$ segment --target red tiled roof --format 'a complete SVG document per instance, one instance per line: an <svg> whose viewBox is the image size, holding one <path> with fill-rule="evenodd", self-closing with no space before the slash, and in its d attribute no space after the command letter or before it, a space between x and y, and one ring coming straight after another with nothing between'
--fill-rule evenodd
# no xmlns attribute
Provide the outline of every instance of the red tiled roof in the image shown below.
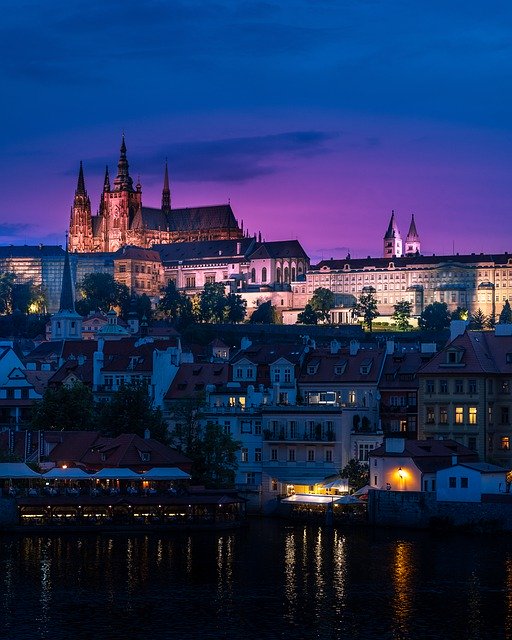
<svg viewBox="0 0 512 640"><path fill-rule="evenodd" d="M357 354L351 356L347 350L342 350L335 354L326 351L316 350L309 353L305 357L298 380L301 384L322 383L336 383L340 384L357 382L370 384L378 381L385 353L383 349L371 349L359 350ZM361 373L366 367L370 367L368 373ZM340 372L336 373L337 366Z"/></svg>
<svg viewBox="0 0 512 640"><path fill-rule="evenodd" d="M206 385L213 385L217 388L224 386L227 382L229 378L229 365L225 363L202 363L192 364L187 363L181 364L165 396L165 400L177 400L187 398L195 398L200 396L205 393Z"/></svg>

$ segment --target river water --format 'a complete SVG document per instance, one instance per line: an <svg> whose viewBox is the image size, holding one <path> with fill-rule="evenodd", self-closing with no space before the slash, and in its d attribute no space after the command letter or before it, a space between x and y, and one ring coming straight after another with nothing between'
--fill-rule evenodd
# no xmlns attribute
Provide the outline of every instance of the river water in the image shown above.
<svg viewBox="0 0 512 640"><path fill-rule="evenodd" d="M71 535L31 537L0 536L0 638L14 640L210 639L394 639L512 639L512 541L505 537L465 537L457 535L365 530L354 531L255 519L246 530L228 533Z"/></svg>

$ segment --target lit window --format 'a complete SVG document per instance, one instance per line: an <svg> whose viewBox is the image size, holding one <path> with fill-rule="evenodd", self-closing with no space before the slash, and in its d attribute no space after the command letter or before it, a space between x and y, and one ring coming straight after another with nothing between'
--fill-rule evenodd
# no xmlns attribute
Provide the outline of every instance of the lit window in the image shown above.
<svg viewBox="0 0 512 640"><path fill-rule="evenodd" d="M248 462L248 449L246 448L242 448L241 451L241 462L244 463Z"/></svg>
<svg viewBox="0 0 512 640"><path fill-rule="evenodd" d="M458 424L463 424L464 420L464 411L463 407L455 407L455 423Z"/></svg>
<svg viewBox="0 0 512 640"><path fill-rule="evenodd" d="M501 438L501 449L504 450L510 450L510 440L509 436L504 436L502 437Z"/></svg>
<svg viewBox="0 0 512 640"><path fill-rule="evenodd" d="M469 407L469 424L473 425L477 424L477 407Z"/></svg>

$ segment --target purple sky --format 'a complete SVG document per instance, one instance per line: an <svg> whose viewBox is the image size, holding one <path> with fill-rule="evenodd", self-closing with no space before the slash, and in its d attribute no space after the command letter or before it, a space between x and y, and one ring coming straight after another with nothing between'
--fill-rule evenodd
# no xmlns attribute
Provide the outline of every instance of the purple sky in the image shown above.
<svg viewBox="0 0 512 640"><path fill-rule="evenodd" d="M80 159L84 162L86 186L96 210L106 162L115 175L121 135L125 131L131 175L141 178L145 205L159 205L165 157L169 158L173 205L188 206L231 202L236 215L251 232L261 231L266 240L298 238L313 260L332 257L380 255L391 208L395 210L404 236L414 211L424 253L511 252L511 186L512 7L509 1L478 2L347 0L241 1L103 0L39 2L31 0L4 5L0 25L0 64L2 72L0 183L0 243L63 243Z"/></svg>

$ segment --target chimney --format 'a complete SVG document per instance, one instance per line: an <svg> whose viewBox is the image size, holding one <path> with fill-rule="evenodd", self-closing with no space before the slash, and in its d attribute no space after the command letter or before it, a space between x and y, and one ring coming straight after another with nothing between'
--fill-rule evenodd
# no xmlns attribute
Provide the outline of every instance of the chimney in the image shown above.
<svg viewBox="0 0 512 640"><path fill-rule="evenodd" d="M358 353L360 345L358 341L354 339L352 339L349 344L349 352L350 356L354 356Z"/></svg>
<svg viewBox="0 0 512 640"><path fill-rule="evenodd" d="M241 251L241 242L239 241L237 241L236 246L236 254L239 255L240 255Z"/></svg>
<svg viewBox="0 0 512 640"><path fill-rule="evenodd" d="M391 355L394 353L395 349L395 345L394 340L387 340L386 343L386 353L387 355Z"/></svg>
<svg viewBox="0 0 512 640"><path fill-rule="evenodd" d="M451 462L452 466L454 466L458 464L458 456L456 455L452 455L451 458Z"/></svg>
<svg viewBox="0 0 512 640"><path fill-rule="evenodd" d="M146 439L146 440L151 438L151 433L149 429L145 429L144 434L144 439Z"/></svg>
<svg viewBox="0 0 512 640"><path fill-rule="evenodd" d="M452 320L450 323L450 342L460 335L462 335L465 333L468 322L465 320Z"/></svg>

